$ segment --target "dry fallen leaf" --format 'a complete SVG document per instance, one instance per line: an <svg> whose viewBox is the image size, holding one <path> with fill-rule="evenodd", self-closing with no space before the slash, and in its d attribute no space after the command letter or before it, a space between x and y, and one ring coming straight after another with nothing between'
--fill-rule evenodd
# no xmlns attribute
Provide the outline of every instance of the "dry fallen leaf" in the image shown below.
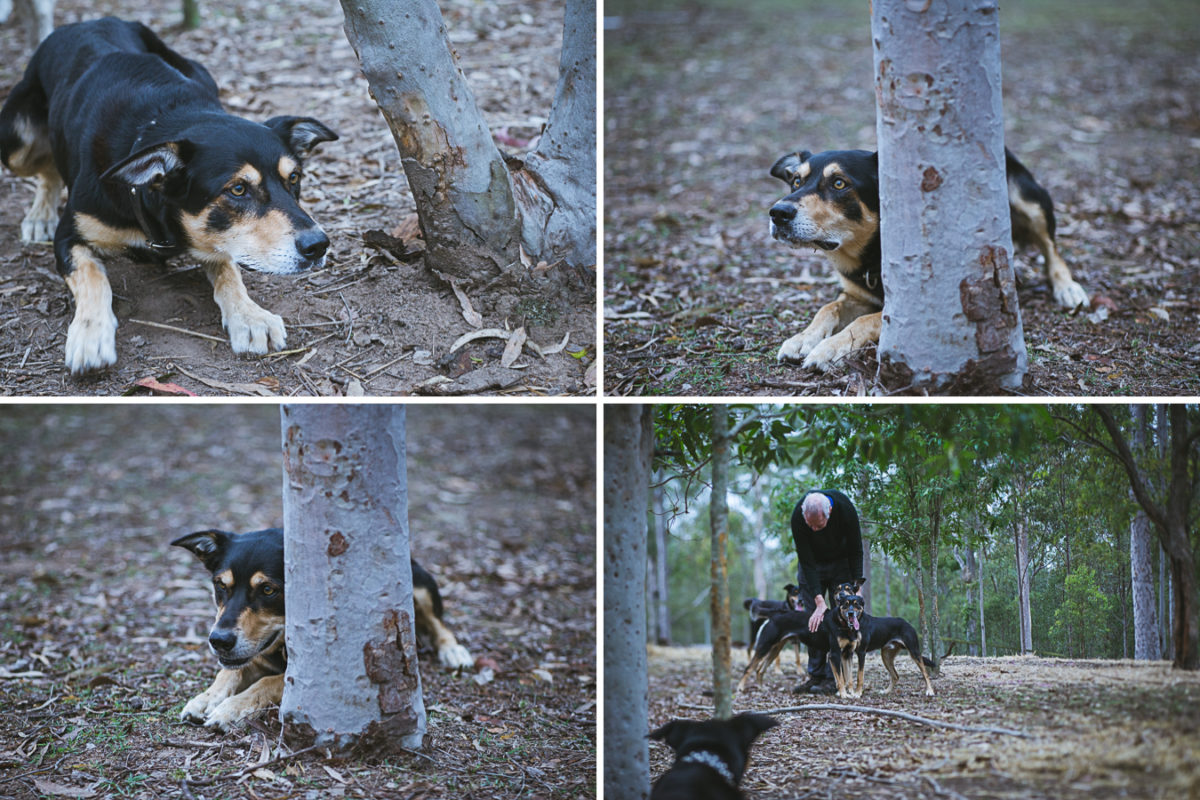
<svg viewBox="0 0 1200 800"><path fill-rule="evenodd" d="M501 367L508 368L512 367L516 360L520 355L525 343L527 339L527 335L523 325L514 331L510 336L502 355L500 363Z"/></svg>

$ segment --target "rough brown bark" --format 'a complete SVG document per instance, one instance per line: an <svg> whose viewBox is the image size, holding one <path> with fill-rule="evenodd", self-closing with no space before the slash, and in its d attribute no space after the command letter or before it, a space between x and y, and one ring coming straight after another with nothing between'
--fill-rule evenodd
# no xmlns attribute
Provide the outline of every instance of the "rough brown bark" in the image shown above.
<svg viewBox="0 0 1200 800"><path fill-rule="evenodd" d="M712 621L712 657L715 718L728 719L732 714L731 628L728 595L727 556L728 522L727 496L730 442L728 407L721 404L712 405L712 443L710 519L711 543L710 588L710 609Z"/></svg>

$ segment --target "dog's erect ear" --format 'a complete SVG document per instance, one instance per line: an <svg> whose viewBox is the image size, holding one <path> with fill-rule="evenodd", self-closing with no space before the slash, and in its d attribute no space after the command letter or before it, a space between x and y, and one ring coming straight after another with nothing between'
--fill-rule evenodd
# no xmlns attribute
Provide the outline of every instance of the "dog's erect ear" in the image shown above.
<svg viewBox="0 0 1200 800"><path fill-rule="evenodd" d="M160 189L168 176L184 168L194 149L189 141L163 143L146 148L109 167L101 176L102 182L142 188Z"/></svg>
<svg viewBox="0 0 1200 800"><path fill-rule="evenodd" d="M264 124L278 135L293 153L302 159L306 159L321 143L338 140L339 135L317 120L310 117L279 116L267 120Z"/></svg>
<svg viewBox="0 0 1200 800"><path fill-rule="evenodd" d="M801 164L805 163L811 157L812 153L806 150L787 154L779 159L770 170L770 174L790 185Z"/></svg>
<svg viewBox="0 0 1200 800"><path fill-rule="evenodd" d="M858 577L854 582L854 586L855 594L859 594L859 591L866 582L867 581L866 577Z"/></svg>
<svg viewBox="0 0 1200 800"><path fill-rule="evenodd" d="M687 732L688 727L695 723L687 720L673 720L648 734L646 738L665 741L673 750L678 748Z"/></svg>
<svg viewBox="0 0 1200 800"><path fill-rule="evenodd" d="M742 713L731 718L730 723L736 727L739 737L747 750L757 737L763 732L780 724L777 720L767 715L755 713Z"/></svg>
<svg viewBox="0 0 1200 800"><path fill-rule="evenodd" d="M206 530L185 535L172 541L170 545L185 548L191 552L211 571L227 546L232 534L218 530Z"/></svg>

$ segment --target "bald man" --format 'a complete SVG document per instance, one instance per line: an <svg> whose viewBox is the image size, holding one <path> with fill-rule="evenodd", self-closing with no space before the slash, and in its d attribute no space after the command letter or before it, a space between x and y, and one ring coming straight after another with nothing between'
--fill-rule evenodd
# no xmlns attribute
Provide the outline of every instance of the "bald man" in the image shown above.
<svg viewBox="0 0 1200 800"><path fill-rule="evenodd" d="M797 583L803 596L814 609L809 622L810 631L817 631L827 610L825 598L830 590L840 584L861 577L863 570L863 554L860 524L856 508L846 495L836 490L809 491L795 507L791 519L791 527L798 560ZM836 688L826 651L809 647L808 680L796 687L794 691L821 694L834 694Z"/></svg>

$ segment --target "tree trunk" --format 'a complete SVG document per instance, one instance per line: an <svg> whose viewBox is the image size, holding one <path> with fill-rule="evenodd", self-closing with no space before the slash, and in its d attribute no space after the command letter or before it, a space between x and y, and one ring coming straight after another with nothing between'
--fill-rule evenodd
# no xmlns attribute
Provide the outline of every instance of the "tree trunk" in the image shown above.
<svg viewBox="0 0 1200 800"><path fill-rule="evenodd" d="M1011 227L1005 167L999 35L995 0L952 0L934 5L903 0L874 0L872 14L877 97L882 274L886 295L879 344L880 377L891 387L913 386L941 392L974 393L1021 387L1027 361L1011 259Z"/></svg>
<svg viewBox="0 0 1200 800"><path fill-rule="evenodd" d="M656 621L655 630L657 643L661 645L670 645L672 636L669 603L668 542L663 504L663 487L657 484L653 490L653 512L655 543L654 569L656 578L655 583L657 590L654 615Z"/></svg>
<svg viewBox="0 0 1200 800"><path fill-rule="evenodd" d="M417 661L407 507L404 405L282 405L281 414L284 455L285 586L293 590L286 593L288 665L280 717L304 738L339 748L356 744L374 749L421 748L427 726Z"/></svg>
<svg viewBox="0 0 1200 800"><path fill-rule="evenodd" d="M728 409L725 405L717 404L712 406L712 445L710 519L711 540L710 593L710 607L712 623L712 650L714 705L714 718L727 719L732 716L731 637L728 595L727 566L728 515L727 496L730 447Z"/></svg>
<svg viewBox="0 0 1200 800"><path fill-rule="evenodd" d="M518 247L522 243L533 261L556 262L560 257L576 268L595 264L595 5L589 0L568 1L558 90L548 126L537 149L512 172L494 142L450 47L442 16L435 0L343 0L346 35L359 57L371 90L394 136L414 198L425 243L427 265L469 283L484 284L503 274L523 282L527 276Z"/></svg>
<svg viewBox="0 0 1200 800"><path fill-rule="evenodd" d="M652 405L613 404L604 408L604 698L604 796L637 800L646 798L649 792L648 719L648 688L644 578L646 565L646 552L648 495L654 439Z"/></svg>
<svg viewBox="0 0 1200 800"><path fill-rule="evenodd" d="M1029 563L1027 526L1022 512L1018 507L1014 520L1014 530L1018 579L1018 607L1020 626L1020 653L1024 655L1033 653L1031 626L1031 579Z"/></svg>
<svg viewBox="0 0 1200 800"><path fill-rule="evenodd" d="M978 606L980 641L980 656L986 658L987 656L986 639L986 626L984 610L984 554L982 550L978 557L979 577Z"/></svg>
<svg viewBox="0 0 1200 800"><path fill-rule="evenodd" d="M1158 623L1155 611L1155 592L1152 558L1154 541L1151 534L1150 521L1144 510L1138 510L1131 523L1130 534L1131 585L1133 610L1134 660L1157 660L1161 657L1158 635ZM1146 452L1149 430L1149 420L1146 414L1146 405L1131 405L1134 420L1133 444L1136 451L1142 453Z"/></svg>

